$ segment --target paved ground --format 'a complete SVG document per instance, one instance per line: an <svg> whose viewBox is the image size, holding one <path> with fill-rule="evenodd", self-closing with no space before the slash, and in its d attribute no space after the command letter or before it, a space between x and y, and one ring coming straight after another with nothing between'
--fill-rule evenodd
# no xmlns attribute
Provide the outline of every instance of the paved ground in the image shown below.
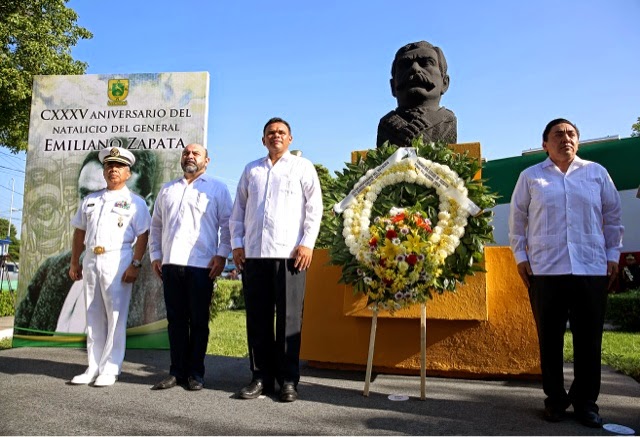
<svg viewBox="0 0 640 437"><path fill-rule="evenodd" d="M66 382L85 369L86 351L81 349L49 348L17 348L0 351L0 434L8 435L613 435L607 431L585 428L571 417L561 423L551 424L541 419L542 392L538 381L490 381L441 378L427 378L427 400L420 401L420 380L418 376L374 375L369 398L362 396L364 372L320 370L303 366L299 400L291 404L280 404L274 396L248 401L235 398L235 392L249 380L247 359L207 356L206 388L199 392L191 392L179 387L163 391L150 391L149 387L163 377L168 367L168 351L128 350L120 380L112 387L71 386ZM605 367L600 405L604 422L625 425L640 433L640 383ZM408 401L392 401L387 397L393 394L409 395ZM566 366L567 377L572 378L571 367Z"/></svg>

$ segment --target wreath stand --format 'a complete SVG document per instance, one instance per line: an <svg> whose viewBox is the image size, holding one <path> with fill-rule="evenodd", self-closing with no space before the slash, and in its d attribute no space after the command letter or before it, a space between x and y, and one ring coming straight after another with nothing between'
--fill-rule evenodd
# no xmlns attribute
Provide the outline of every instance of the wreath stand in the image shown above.
<svg viewBox="0 0 640 437"><path fill-rule="evenodd" d="M421 303L421 333L420 337L421 347L420 369L421 385L421 392L420 399L424 401L426 398L426 303ZM377 325L378 311L376 307L373 312L370 336L368 356L363 396L368 397L372 370L372 366Z"/></svg>

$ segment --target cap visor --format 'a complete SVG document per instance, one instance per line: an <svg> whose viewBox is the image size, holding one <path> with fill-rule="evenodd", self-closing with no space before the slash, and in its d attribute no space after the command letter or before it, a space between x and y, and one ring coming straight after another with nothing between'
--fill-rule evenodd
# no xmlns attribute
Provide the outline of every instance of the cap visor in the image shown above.
<svg viewBox="0 0 640 437"><path fill-rule="evenodd" d="M108 156L110 157L106 157L103 162L105 163L112 162L116 162L124 164L128 166L131 166L131 164L127 159L120 157L112 157Z"/></svg>

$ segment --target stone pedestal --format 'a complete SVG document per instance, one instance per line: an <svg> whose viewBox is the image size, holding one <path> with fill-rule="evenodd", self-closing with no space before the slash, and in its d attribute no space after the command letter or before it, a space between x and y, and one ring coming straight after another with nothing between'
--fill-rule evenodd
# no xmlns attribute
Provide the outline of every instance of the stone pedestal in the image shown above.
<svg viewBox="0 0 640 437"><path fill-rule="evenodd" d="M519 277L511 250L507 247L486 247L485 252L485 273L467 277L464 285L457 288L456 292L437 295L427 303L427 374L457 377L487 378L496 377L536 377L540 376L539 353L535 324L530 308L527 291ZM372 312L366 306L366 297L361 293L354 295L352 287L338 283L341 273L340 266L329 266L328 250L316 250L311 268L308 272L303 325L301 358L307 360L312 366L347 369L362 369L366 367ZM394 313L393 317L388 312L379 312L373 366L376 371L395 373L420 373L420 304ZM450 145L454 150L480 159L480 143ZM366 152L352 152L352 162Z"/></svg>

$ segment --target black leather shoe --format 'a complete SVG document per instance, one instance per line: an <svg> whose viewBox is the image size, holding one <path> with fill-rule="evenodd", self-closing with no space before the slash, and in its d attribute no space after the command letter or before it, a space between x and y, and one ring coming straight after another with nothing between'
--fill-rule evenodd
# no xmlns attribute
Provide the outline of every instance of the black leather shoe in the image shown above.
<svg viewBox="0 0 640 437"><path fill-rule="evenodd" d="M176 377L172 375L171 375L166 378L152 386L150 390L159 390L171 388L176 386L178 382Z"/></svg>
<svg viewBox="0 0 640 437"><path fill-rule="evenodd" d="M564 420L566 413L565 415L565 410L560 409L551 407L545 407L544 414L544 419L549 422L559 422L563 420Z"/></svg>
<svg viewBox="0 0 640 437"><path fill-rule="evenodd" d="M294 383L284 383L280 390L280 394L279 398L281 402L294 402L298 397L296 389Z"/></svg>
<svg viewBox="0 0 640 437"><path fill-rule="evenodd" d="M203 383L190 376L189 375L187 382L187 388L190 390L195 391L203 389L204 385Z"/></svg>
<svg viewBox="0 0 640 437"><path fill-rule="evenodd" d="M265 386L262 380L254 379L256 380L252 380L250 384L242 388L239 393L240 398L245 399L254 399L260 396L262 393L267 391Z"/></svg>
<svg viewBox="0 0 640 437"><path fill-rule="evenodd" d="M579 421L585 426L592 428L601 428L603 424L603 420L597 412L593 411L584 411L582 412L577 412L576 415Z"/></svg>
<svg viewBox="0 0 640 437"><path fill-rule="evenodd" d="M174 387L179 384L183 384L186 382L184 378L177 378L172 375L170 375L152 387L151 386L151 390L164 390L165 388L169 388Z"/></svg>

